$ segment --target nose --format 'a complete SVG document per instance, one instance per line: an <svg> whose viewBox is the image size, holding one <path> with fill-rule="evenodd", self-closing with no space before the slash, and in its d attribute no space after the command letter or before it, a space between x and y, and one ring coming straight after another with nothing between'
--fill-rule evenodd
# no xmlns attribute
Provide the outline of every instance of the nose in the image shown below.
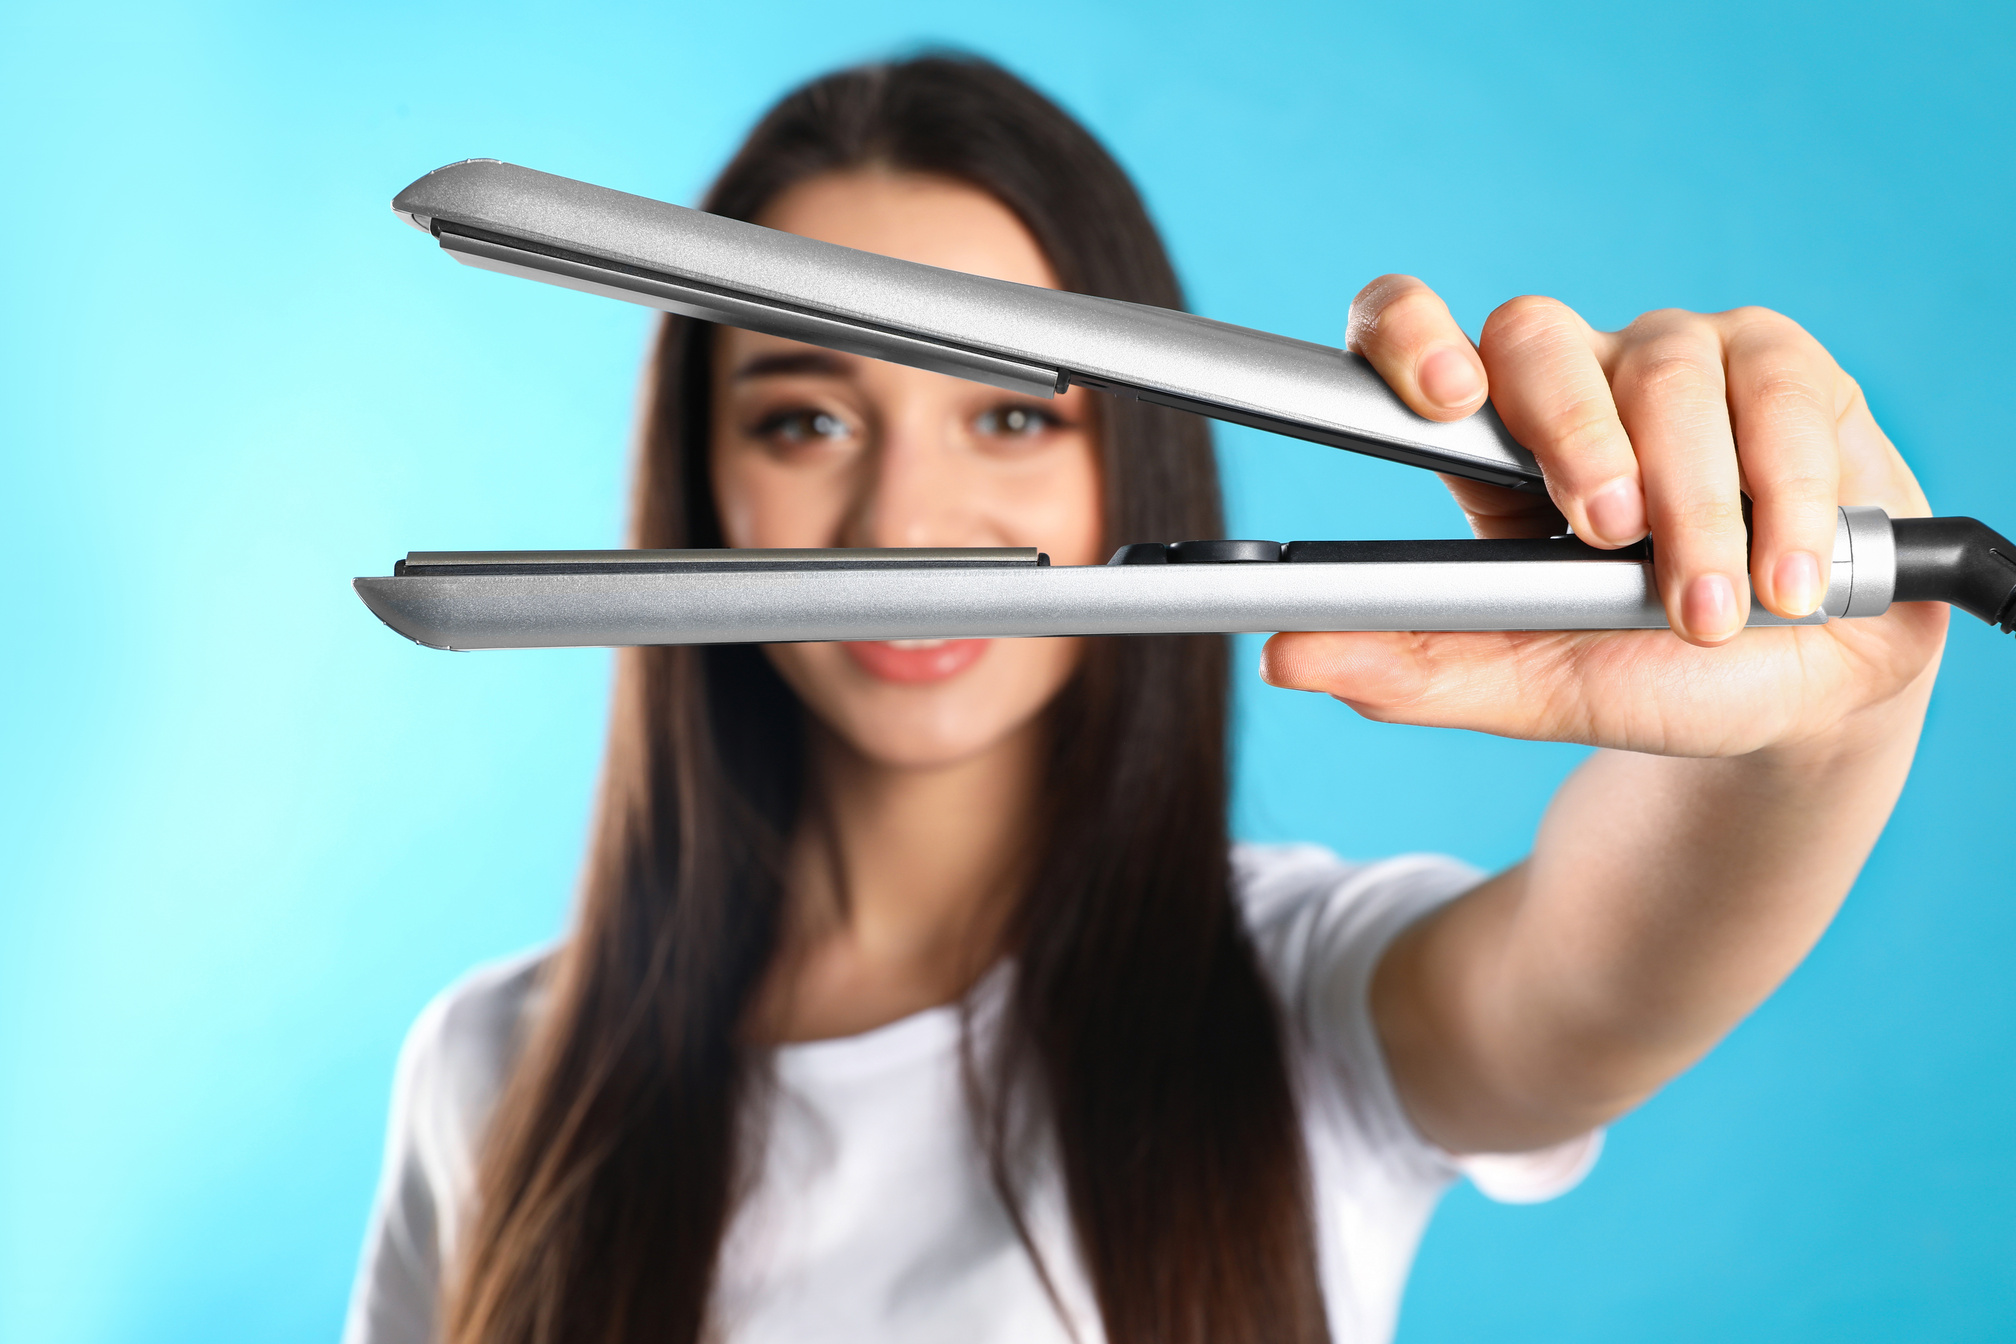
<svg viewBox="0 0 2016 1344"><path fill-rule="evenodd" d="M951 425L937 417L903 416L891 418L879 428L867 471L846 529L845 545L875 547L936 547L984 544L977 536L975 482L964 479Z"/></svg>

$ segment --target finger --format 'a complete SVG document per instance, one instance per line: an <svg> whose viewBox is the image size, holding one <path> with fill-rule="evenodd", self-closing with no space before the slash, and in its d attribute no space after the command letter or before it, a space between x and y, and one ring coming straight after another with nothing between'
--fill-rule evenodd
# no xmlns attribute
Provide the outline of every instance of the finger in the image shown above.
<svg viewBox="0 0 2016 1344"><path fill-rule="evenodd" d="M1728 403L1741 473L1752 501L1750 568L1753 593L1770 611L1791 618L1806 616L1821 606L1830 578L1839 499L1841 457L1837 428L1837 367L1818 342L1790 320L1764 309L1741 309L1715 316L1723 334Z"/></svg>
<svg viewBox="0 0 2016 1344"><path fill-rule="evenodd" d="M1427 418L1444 421L1460 419L1475 412L1486 400L1487 386L1484 363L1439 296L1420 280L1404 275L1385 275L1371 282L1353 299L1347 324L1347 348L1364 356L1411 409Z"/></svg>
<svg viewBox="0 0 2016 1344"><path fill-rule="evenodd" d="M1562 535L1567 522L1548 495L1502 487L1444 474L1440 478L1464 513L1474 535L1483 538L1544 538Z"/></svg>
<svg viewBox="0 0 2016 1344"><path fill-rule="evenodd" d="M1841 451L1841 499L1844 504L1880 505L1893 517L1925 517L1934 512L1907 463L1874 419L1858 383L1845 372L1838 373L1837 436Z"/></svg>
<svg viewBox="0 0 2016 1344"><path fill-rule="evenodd" d="M1669 311L1645 315L1619 336L1610 378L1619 416L1635 450L1644 487L1659 588L1672 630L1691 643L1713 646L1733 638L1747 622L1749 600L1739 471L1728 406L1721 335L1710 320L1697 314Z"/></svg>
<svg viewBox="0 0 2016 1344"><path fill-rule="evenodd" d="M1580 316L1556 300L1529 296L1508 301L1487 318L1480 344L1496 409L1515 439L1532 451L1542 466L1551 498L1578 535L1599 546L1616 547L1639 541L1647 531L1647 515L1637 459L1618 412L1598 353L1613 340L1594 331Z"/></svg>

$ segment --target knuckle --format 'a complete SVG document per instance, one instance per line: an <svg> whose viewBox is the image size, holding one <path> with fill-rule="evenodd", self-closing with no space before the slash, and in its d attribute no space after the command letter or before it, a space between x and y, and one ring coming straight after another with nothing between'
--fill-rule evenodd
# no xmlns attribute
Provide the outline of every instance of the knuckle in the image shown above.
<svg viewBox="0 0 2016 1344"><path fill-rule="evenodd" d="M1777 311L1758 305L1743 305L1717 315L1733 335L1771 339L1811 339L1799 324Z"/></svg>
<svg viewBox="0 0 2016 1344"><path fill-rule="evenodd" d="M1751 375L1742 391L1749 406L1759 413L1774 420L1827 417L1830 410L1822 391L1803 370L1779 366L1760 369Z"/></svg>
<svg viewBox="0 0 2016 1344"><path fill-rule="evenodd" d="M1838 370L1825 348L1799 324L1769 309L1745 307L1720 316L1725 323L1725 342L1732 369L1749 365L1758 369L1760 378L1790 373L1813 383L1827 382Z"/></svg>
<svg viewBox="0 0 2016 1344"><path fill-rule="evenodd" d="M1838 482L1832 474L1813 472L1792 472L1781 475L1770 475L1757 481L1759 509L1788 510L1810 510L1831 509L1836 501Z"/></svg>
<svg viewBox="0 0 2016 1344"><path fill-rule="evenodd" d="M1811 369L1831 362L1824 349L1812 336L1790 320L1761 309L1754 311L1762 316L1728 318L1723 337L1732 361L1752 361L1765 364L1793 364Z"/></svg>
<svg viewBox="0 0 2016 1344"><path fill-rule="evenodd" d="M1593 396L1577 399L1560 409L1549 429L1551 441L1549 447L1563 458L1563 465L1572 475L1578 464L1609 457L1614 449L1629 450L1628 440L1606 404ZM1601 465L1607 471L1613 464L1603 461Z"/></svg>
<svg viewBox="0 0 2016 1344"><path fill-rule="evenodd" d="M1382 323L1396 333L1416 331L1446 318L1447 310L1441 298L1426 286L1416 282L1414 286L1395 294L1383 308Z"/></svg>
<svg viewBox="0 0 2016 1344"><path fill-rule="evenodd" d="M1527 295L1514 298L1499 306L1486 320L1483 331L1484 339L1494 344L1519 347L1541 340L1551 340L1566 332L1573 332L1579 323L1577 316L1562 302L1545 296Z"/></svg>
<svg viewBox="0 0 2016 1344"><path fill-rule="evenodd" d="M1749 469L1760 489L1768 489L1774 497L1813 496L1832 492L1838 480L1831 461L1824 462L1810 458L1776 460Z"/></svg>
<svg viewBox="0 0 2016 1344"><path fill-rule="evenodd" d="M1689 333L1665 333L1634 346L1620 363L1615 379L1622 394L1643 398L1664 399L1679 395L1697 395L1710 387L1719 393L1723 378L1721 364Z"/></svg>
<svg viewBox="0 0 2016 1344"><path fill-rule="evenodd" d="M1380 306L1400 294L1417 289L1425 289L1427 285L1416 277L1401 273L1387 273L1375 278L1363 287L1354 302L1372 307Z"/></svg>
<svg viewBox="0 0 2016 1344"><path fill-rule="evenodd" d="M1714 535L1742 535L1745 526L1741 498L1731 493L1701 491L1678 500L1677 518L1689 531Z"/></svg>
<svg viewBox="0 0 2016 1344"><path fill-rule="evenodd" d="M1767 326L1785 322L1781 315L1770 309L1757 305L1740 305L1719 315L1739 327Z"/></svg>
<svg viewBox="0 0 2016 1344"><path fill-rule="evenodd" d="M1697 330L1707 324L1707 319L1691 311L1677 308L1665 308L1648 311L1640 315L1624 328L1622 334L1634 340L1642 341L1653 340L1678 332Z"/></svg>

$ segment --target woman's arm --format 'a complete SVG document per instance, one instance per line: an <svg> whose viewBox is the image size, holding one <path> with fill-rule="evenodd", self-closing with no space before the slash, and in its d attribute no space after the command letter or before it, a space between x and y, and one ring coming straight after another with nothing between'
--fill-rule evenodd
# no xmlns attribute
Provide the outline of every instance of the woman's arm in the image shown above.
<svg viewBox="0 0 2016 1344"><path fill-rule="evenodd" d="M1521 1151L1573 1137L1635 1105L1703 1054L1782 980L1819 938L1881 830L1907 773L1944 636L1944 608L1902 604L1881 618L1745 632L1749 587L1779 615L1800 616L1818 606L1838 503L1883 505L1895 516L1928 513L1918 488L1847 377L1808 334L1775 313L1652 313L1620 333L1597 333L1559 303L1517 299L1494 314L1474 350L1438 299L1417 281L1391 276L1370 286L1353 307L1353 342L1420 413L1447 419L1473 411L1486 394L1548 472L1551 500L1451 483L1482 534L1547 535L1566 517L1586 540L1614 547L1651 534L1673 634L1660 631L1427 635L1296 634L1270 640L1263 671L1274 684L1329 692L1371 718L1600 746L1555 797L1528 859L1410 930L1389 951L1373 984L1373 1010L1405 1103L1425 1134L1455 1151ZM1742 494L1754 500L1753 542L1746 558Z"/></svg>
<svg viewBox="0 0 2016 1344"><path fill-rule="evenodd" d="M1374 983L1374 1013L1410 1114L1430 1137L1454 1151L1522 1151L1581 1134L1634 1106L1700 1057L1771 992L1808 952L1838 908L1904 783L1930 672L1908 693L1836 739L1724 759L1677 759L1614 751L1599 751L1564 784L1545 816L1531 856L1403 935L1385 957Z"/></svg>

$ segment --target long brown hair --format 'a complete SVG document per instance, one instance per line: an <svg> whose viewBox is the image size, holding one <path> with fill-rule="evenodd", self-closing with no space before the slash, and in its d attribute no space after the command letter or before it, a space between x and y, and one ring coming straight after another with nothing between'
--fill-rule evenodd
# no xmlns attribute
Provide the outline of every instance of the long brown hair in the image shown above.
<svg viewBox="0 0 2016 1344"><path fill-rule="evenodd" d="M1056 702L1041 816L1044 842L1005 938L1014 978L975 1118L993 1150L997 1182L1013 1187L1010 1112L1032 1097L1063 1174L1076 1241L1114 1342L1314 1341L1326 1338L1302 1145L1278 1015L1232 900L1226 823L1228 648L1220 636L1090 640L1082 666ZM780 864L805 799L805 711L757 648L640 648L621 652L600 811L577 928L552 967L551 1000L499 1107L482 1158L476 1207L446 1324L454 1344L609 1344L700 1339L719 1245L752 1155L742 1138L767 1057L741 1030L778 947L785 893ZM789 95L764 118L714 187L704 208L748 221L797 181L869 164L951 178L988 192L1021 217L1068 289L1174 308L1183 296L1147 212L1121 169L1083 127L1016 77L980 59L935 55L830 74ZM656 348L635 493L634 544L650 548L722 545L708 465L709 329L677 317L666 319ZM1194 416L1118 400L1100 407L1107 542L1219 535L1218 488L1208 431Z"/></svg>

